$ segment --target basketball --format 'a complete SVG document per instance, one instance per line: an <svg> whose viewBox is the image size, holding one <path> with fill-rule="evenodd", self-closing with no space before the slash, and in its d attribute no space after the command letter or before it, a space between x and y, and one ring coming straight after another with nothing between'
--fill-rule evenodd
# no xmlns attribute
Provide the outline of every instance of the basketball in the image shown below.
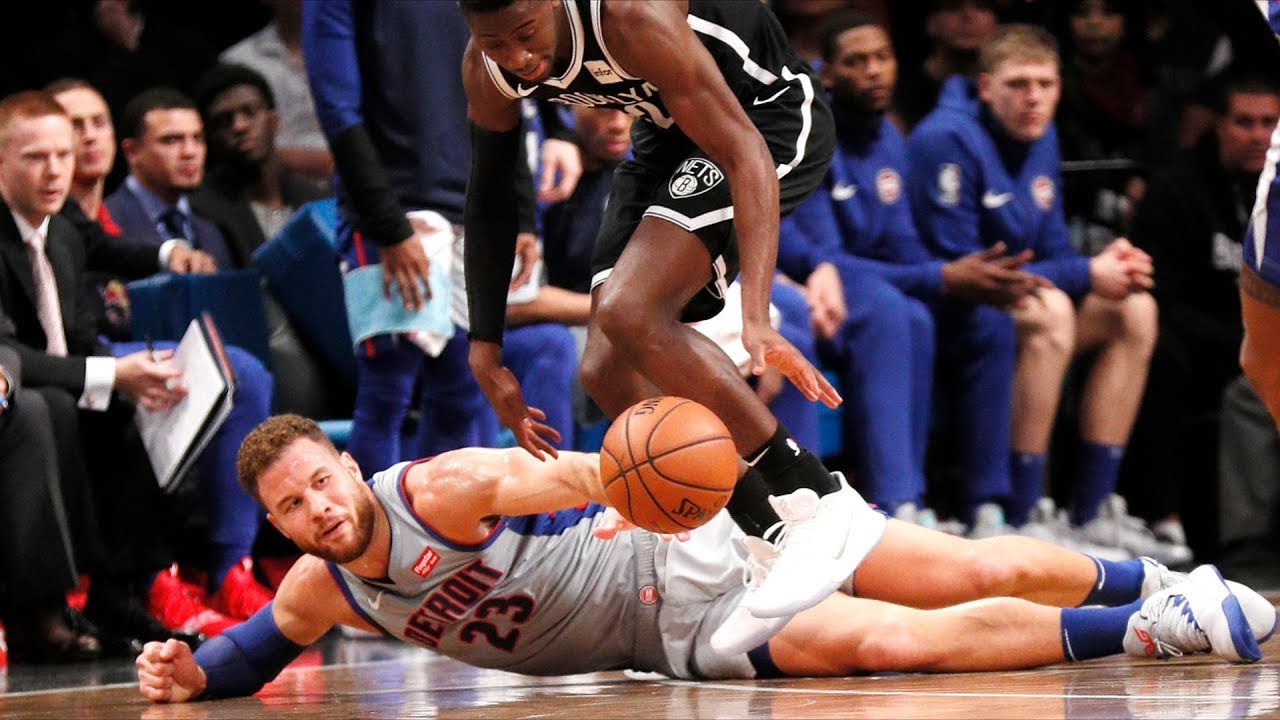
<svg viewBox="0 0 1280 720"><path fill-rule="evenodd" d="M727 504L736 483L739 457L735 445L722 421L705 406L684 398L665 396L645 400L627 409L611 426L605 435L600 453L600 476L611 505L638 527L659 533L674 533L693 529L706 523Z"/></svg>

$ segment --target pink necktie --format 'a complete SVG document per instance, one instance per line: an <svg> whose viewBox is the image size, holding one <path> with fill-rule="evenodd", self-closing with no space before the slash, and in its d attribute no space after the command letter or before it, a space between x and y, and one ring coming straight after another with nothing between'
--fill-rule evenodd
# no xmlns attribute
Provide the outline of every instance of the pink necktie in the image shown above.
<svg viewBox="0 0 1280 720"><path fill-rule="evenodd" d="M38 231L26 238L26 244L36 288L37 310L39 321L47 337L47 354L66 357L67 351L65 334L61 315L60 304L54 273L45 251L45 239Z"/></svg>

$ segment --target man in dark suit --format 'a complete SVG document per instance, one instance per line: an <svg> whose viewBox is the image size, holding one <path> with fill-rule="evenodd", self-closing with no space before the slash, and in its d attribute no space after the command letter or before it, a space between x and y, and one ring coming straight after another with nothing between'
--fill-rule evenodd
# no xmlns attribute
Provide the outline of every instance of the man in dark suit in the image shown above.
<svg viewBox="0 0 1280 720"><path fill-rule="evenodd" d="M154 355L144 350L113 359L99 342L86 308L84 283L85 245L69 222L56 215L68 195L73 163L71 123L59 105L43 93L23 92L0 101L0 279L0 344L12 346L22 362L25 384L45 397L55 425L77 437L93 487L93 501L85 504L83 522L78 524L76 542L101 543L85 613L105 632L122 638L155 639L168 635L137 603L135 580L170 564L170 548L164 537L163 502L132 420L133 402L153 410L169 408L186 394L184 389L174 384L180 373L166 361L169 353Z"/></svg>
<svg viewBox="0 0 1280 720"><path fill-rule="evenodd" d="M150 612L168 627L214 634L236 617L250 612L270 599L270 592L254 581L243 561L252 547L259 525L259 514L253 501L238 486L233 459L242 437L269 413L274 380L262 363L244 349L229 344L226 349L231 369L237 380L233 409L200 458L201 514L209 521L208 550L183 559L184 569L198 568L204 575L204 583L180 583L174 575L162 576L149 594ZM105 103L95 89L82 81L67 79L55 83L47 90L69 115L75 132L76 165L70 197L60 213L77 227L85 244L91 283L99 290L103 313L97 319L100 332L121 334L116 325L124 323L123 340L133 337L127 326L127 313L112 313L113 284L124 295L123 282L154 274L164 267L173 272L209 272L216 269L208 253L190 248L190 241L183 238L167 240L159 246L123 231L102 204L103 185L114 159L114 133ZM160 592L156 586L174 589L198 601L173 603L173 593ZM112 344L113 354L127 353L131 346L125 341ZM139 176L154 177L158 173L147 162ZM112 320L115 315L125 315L123 323ZM146 226L134 230L146 234Z"/></svg>
<svg viewBox="0 0 1280 720"><path fill-rule="evenodd" d="M126 237L159 248L169 239L182 239L211 256L219 269L243 268L248 265L253 248L226 236L216 223L193 207L191 195L203 182L206 151L203 123L192 100L179 92L166 88L154 88L143 92L128 103L123 113L120 131L122 135L121 147L129 168L129 174L124 183L105 200L105 206Z"/></svg>
<svg viewBox="0 0 1280 720"><path fill-rule="evenodd" d="M60 490L58 460L49 412L40 395L21 390L20 362L15 350L0 345L0 615L8 624L8 645L15 662L68 661L91 659L102 653L99 639L90 632L80 632L67 623L65 592L76 584L76 570Z"/></svg>

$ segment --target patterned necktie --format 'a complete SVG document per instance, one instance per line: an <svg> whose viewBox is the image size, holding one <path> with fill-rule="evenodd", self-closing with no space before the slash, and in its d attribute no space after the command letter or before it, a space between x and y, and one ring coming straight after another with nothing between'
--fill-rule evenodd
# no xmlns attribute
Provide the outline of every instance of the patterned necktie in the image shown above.
<svg viewBox="0 0 1280 720"><path fill-rule="evenodd" d="M47 354L59 356L67 356L66 339L61 314L60 304L55 277L45 250L46 239L38 231L25 238L26 247L35 283L37 311L39 321L47 337Z"/></svg>
<svg viewBox="0 0 1280 720"><path fill-rule="evenodd" d="M186 219L183 213L176 207L169 207L160 217L161 222L167 233L167 239L184 239L190 241L191 239L188 234L187 229Z"/></svg>

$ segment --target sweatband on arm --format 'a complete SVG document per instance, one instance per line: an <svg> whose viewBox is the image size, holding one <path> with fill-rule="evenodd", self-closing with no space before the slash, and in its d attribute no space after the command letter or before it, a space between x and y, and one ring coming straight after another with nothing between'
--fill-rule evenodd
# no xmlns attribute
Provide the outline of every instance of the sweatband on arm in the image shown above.
<svg viewBox="0 0 1280 720"><path fill-rule="evenodd" d="M205 672L207 684L199 699L212 699L247 696L255 693L275 677L303 651L304 647L291 642L281 633L272 616L273 602L268 604L244 622L203 643L194 654L195 661Z"/></svg>
<svg viewBox="0 0 1280 720"><path fill-rule="evenodd" d="M515 187L522 135L518 128L504 132L493 132L471 124L472 165L464 212L465 237L464 258L467 297L470 317L470 337L475 340L501 344L505 323L506 300L514 263L519 205Z"/></svg>
<svg viewBox="0 0 1280 720"><path fill-rule="evenodd" d="M331 145L336 167L357 215L360 230L379 247L387 247L398 244L411 236L413 232L404 211L392 189L368 131L363 124L356 124L343 131L332 140Z"/></svg>

